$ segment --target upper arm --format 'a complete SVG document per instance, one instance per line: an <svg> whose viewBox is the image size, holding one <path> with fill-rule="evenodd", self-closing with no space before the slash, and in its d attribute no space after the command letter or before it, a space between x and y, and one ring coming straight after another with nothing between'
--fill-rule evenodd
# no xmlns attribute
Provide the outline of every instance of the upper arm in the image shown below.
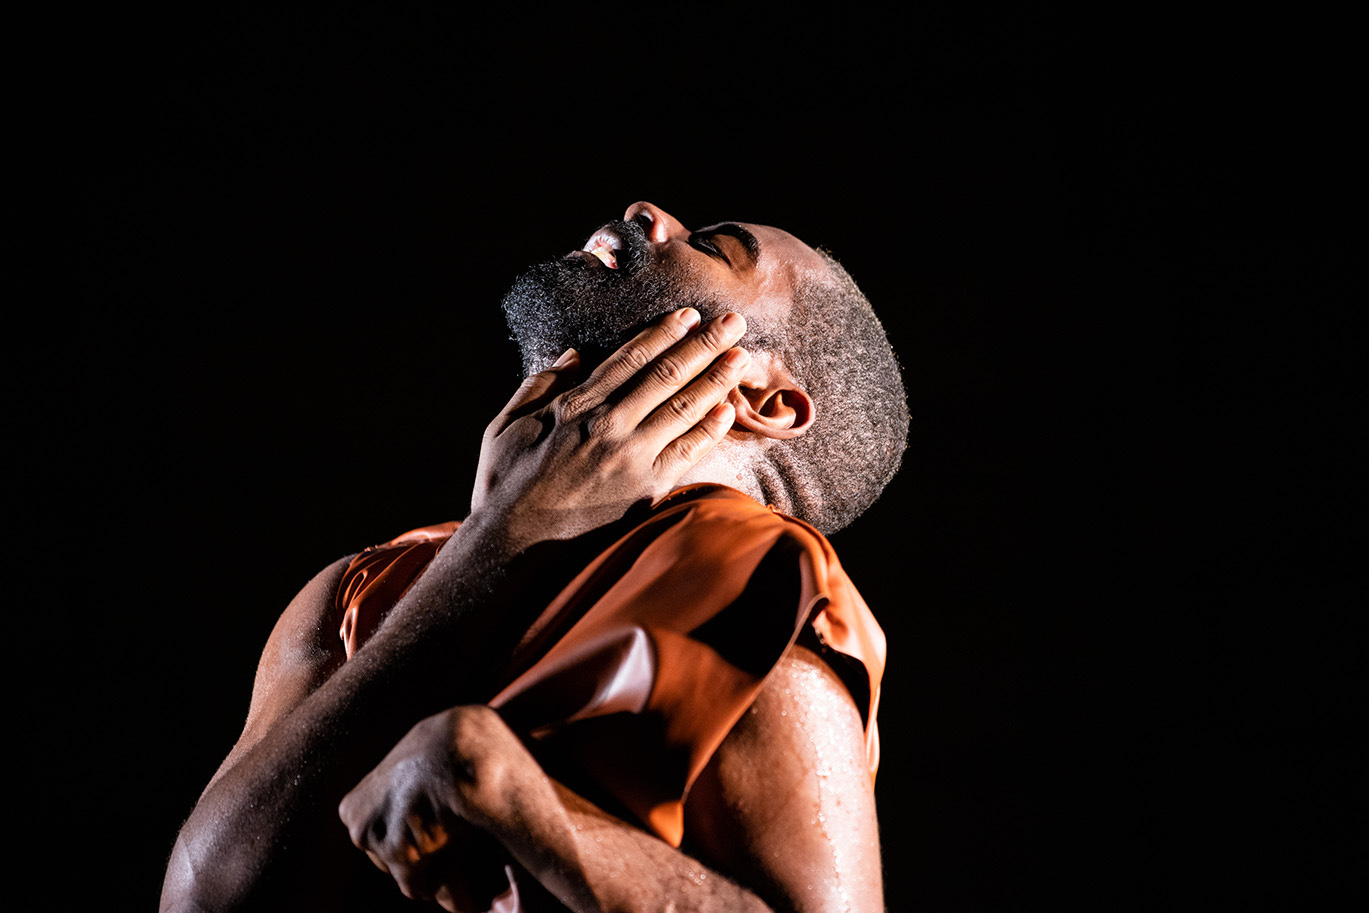
<svg viewBox="0 0 1369 913"><path fill-rule="evenodd" d="M793 646L771 674L755 703L729 734L691 790L686 806L686 831L692 852L754 891L777 909L801 911L851 910L876 912L884 908L876 815L861 718L848 691L831 669L810 650Z"/></svg>
<svg viewBox="0 0 1369 913"><path fill-rule="evenodd" d="M210 783L216 781L244 754L257 744L277 721L317 689L346 659L338 631L335 595L350 561L349 555L329 565L312 578L291 601L273 627L257 667L247 719L242 734Z"/></svg>

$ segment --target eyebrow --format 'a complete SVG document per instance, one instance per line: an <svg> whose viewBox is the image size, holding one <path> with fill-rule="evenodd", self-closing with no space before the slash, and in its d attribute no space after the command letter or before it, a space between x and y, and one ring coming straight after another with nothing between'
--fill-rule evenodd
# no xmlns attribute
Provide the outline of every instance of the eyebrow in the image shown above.
<svg viewBox="0 0 1369 913"><path fill-rule="evenodd" d="M698 233L710 235L724 235L732 237L740 242L747 254L753 268L757 265L761 252L759 242L753 234L740 225L733 223L720 223L716 225L701 229Z"/></svg>

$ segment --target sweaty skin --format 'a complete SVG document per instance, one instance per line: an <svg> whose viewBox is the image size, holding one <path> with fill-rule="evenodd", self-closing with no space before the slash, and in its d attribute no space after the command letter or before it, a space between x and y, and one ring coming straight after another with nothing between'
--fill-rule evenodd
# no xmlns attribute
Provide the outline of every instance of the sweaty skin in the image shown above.
<svg viewBox="0 0 1369 913"><path fill-rule="evenodd" d="M341 909L352 898L344 873L357 858L336 818L337 801L408 731L414 720L483 694L538 610L516 602L518 561L534 545L573 537L637 503L657 499L727 431L733 410L721 402L747 361L722 360L745 326L718 319L697 329L697 314L681 311L638 335L577 385L574 353L559 366L530 377L486 431L473 511L355 659L337 667L335 651L317 638L333 600L319 598L342 571L340 562L323 571L289 606L265 648L246 728L182 829L172 852L162 893L163 910L264 909L308 899L317 909ZM673 361L670 373L636 369ZM565 503L590 505L585 512L565 511Z"/></svg>
<svg viewBox="0 0 1369 913"><path fill-rule="evenodd" d="M406 897L434 900L450 911L487 908L471 902L464 880L467 859L448 837L472 827L491 835L567 909L575 911L871 911L883 908L878 838L861 721L846 689L823 661L803 647L793 647L773 672L757 700L719 748L686 802L689 841L683 852L613 816L548 777L495 711L481 705L458 707L421 721L343 801L339 810L355 844L395 880Z"/></svg>
<svg viewBox="0 0 1369 913"><path fill-rule="evenodd" d="M202 796L173 849L162 897L162 910L412 908L393 885L460 910L462 899L444 888L439 861L445 851L495 841L566 907L577 910L877 910L882 908L874 809L860 719L849 694L824 663L796 647L772 674L755 705L721 746L686 802L687 841L679 850L614 817L547 777L495 713L468 701L483 693L539 609L517 599L529 553L600 527L690 481L745 486L739 468L774 441L803 433L812 424L813 404L774 357L731 348L742 336L745 321L704 320L687 311L665 316L584 377L576 354L528 379L486 431L470 515L352 661L343 662L330 599L348 559L325 568L285 610L263 652L244 733ZM783 321L799 277L822 266L815 251L778 229L746 224L760 255L725 230L694 234L659 208L639 202L624 217L642 221L662 268L699 285L743 315ZM374 826L414 796L427 798L384 830ZM376 876L349 837L396 880Z"/></svg>

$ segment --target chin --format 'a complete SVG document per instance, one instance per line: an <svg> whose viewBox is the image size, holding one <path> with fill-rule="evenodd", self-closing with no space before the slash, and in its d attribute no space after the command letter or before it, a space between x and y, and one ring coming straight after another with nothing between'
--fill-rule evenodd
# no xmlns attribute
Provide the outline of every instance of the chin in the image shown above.
<svg viewBox="0 0 1369 913"><path fill-rule="evenodd" d="M596 366L630 339L665 314L690 305L705 315L720 310L715 302L703 301L687 294L660 269L646 267L627 274L576 258L550 261L535 266L517 278L502 304L513 338L522 353L525 373L547 369L567 348L576 348L585 366Z"/></svg>

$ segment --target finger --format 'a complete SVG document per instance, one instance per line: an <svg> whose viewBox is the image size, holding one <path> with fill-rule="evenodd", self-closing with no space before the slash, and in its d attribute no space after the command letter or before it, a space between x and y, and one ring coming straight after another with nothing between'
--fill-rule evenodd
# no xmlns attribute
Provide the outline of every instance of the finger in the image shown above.
<svg viewBox="0 0 1369 913"><path fill-rule="evenodd" d="M407 865L395 869L393 876L402 893L414 900L437 900L444 887L453 883L461 884L463 872L461 865L462 860L455 846L447 842L444 833L443 841L431 853L423 845L423 837L415 831L413 835L417 844L417 852L412 843L409 850L411 860ZM445 892L449 897L454 895L449 886ZM468 907L474 908L474 904L467 904Z"/></svg>
<svg viewBox="0 0 1369 913"><path fill-rule="evenodd" d="M489 867L502 874L502 865L494 860L479 859L474 861L452 858L443 873L437 876L432 899L450 913L476 913L497 908L494 901L507 885L507 881L501 878L496 890L492 892L482 886L472 886L468 881L468 877L483 872L479 867Z"/></svg>
<svg viewBox="0 0 1369 913"><path fill-rule="evenodd" d="M369 792L366 788L372 775L365 780L345 796L339 805L339 817L348 829L349 836L354 846L372 856L373 861L377 861L372 851L382 845L386 831L386 819L389 808L388 797L383 798L379 805L373 806L369 799Z"/></svg>
<svg viewBox="0 0 1369 913"><path fill-rule="evenodd" d="M418 852L423 855L433 854L448 843L448 834L442 823L431 813L424 815L414 813L409 816L407 823L412 841Z"/></svg>
<svg viewBox="0 0 1369 913"><path fill-rule="evenodd" d="M567 349L550 368L526 377L515 394L489 425L488 430L494 434L498 434L517 418L544 405L557 395L573 386L574 380L580 366L579 353L572 349Z"/></svg>
<svg viewBox="0 0 1369 913"><path fill-rule="evenodd" d="M389 871L400 890L406 897L416 900L431 900L431 891L425 877L426 859L418 850L411 840L397 840L389 848Z"/></svg>
<svg viewBox="0 0 1369 913"><path fill-rule="evenodd" d="M509 891L512 882L507 874L508 853L501 844L486 832L463 822L452 827L451 840L441 851L426 859L429 881L433 888L434 899L446 909L467 913L505 908L495 900Z"/></svg>
<svg viewBox="0 0 1369 913"><path fill-rule="evenodd" d="M367 856L376 867L386 874L390 874L390 868L379 855L368 849L365 851Z"/></svg>
<svg viewBox="0 0 1369 913"><path fill-rule="evenodd" d="M421 901L428 901L433 899L432 891L427 885L422 873L422 868L417 866L411 866L401 869L397 869L392 873L397 885L404 896L412 900Z"/></svg>
<svg viewBox="0 0 1369 913"><path fill-rule="evenodd" d="M644 446L660 451L671 441L698 425L715 405L726 400L742 381L746 368L750 362L750 353L737 346L714 361L701 376L657 407L641 423L638 429Z"/></svg>
<svg viewBox="0 0 1369 913"><path fill-rule="evenodd" d="M735 408L730 402L724 401L712 407L697 425L665 446L655 463L658 477L672 485L689 469L695 465L723 439L735 420Z"/></svg>
<svg viewBox="0 0 1369 913"><path fill-rule="evenodd" d="M686 336L700 321L700 315L692 308L686 308L667 315L655 324L640 333L601 363L578 388L564 399L568 413L577 414L601 403L661 355Z"/></svg>
<svg viewBox="0 0 1369 913"><path fill-rule="evenodd" d="M626 388L612 410L614 420L629 428L641 424L681 390L710 368L740 375L736 361L718 365L719 357L745 334L746 322L739 314L727 314L712 321L660 356ZM678 410L678 415L666 430L672 438L695 424L713 404L724 398L727 388L735 384L735 380L714 392L720 378L716 374L684 399L670 404L670 409ZM705 394L711 397L707 402L694 403L695 398Z"/></svg>
<svg viewBox="0 0 1369 913"><path fill-rule="evenodd" d="M435 892L434 899L442 908L450 913L466 913L472 909L468 906L462 907L458 898L458 894L449 884L442 884Z"/></svg>

